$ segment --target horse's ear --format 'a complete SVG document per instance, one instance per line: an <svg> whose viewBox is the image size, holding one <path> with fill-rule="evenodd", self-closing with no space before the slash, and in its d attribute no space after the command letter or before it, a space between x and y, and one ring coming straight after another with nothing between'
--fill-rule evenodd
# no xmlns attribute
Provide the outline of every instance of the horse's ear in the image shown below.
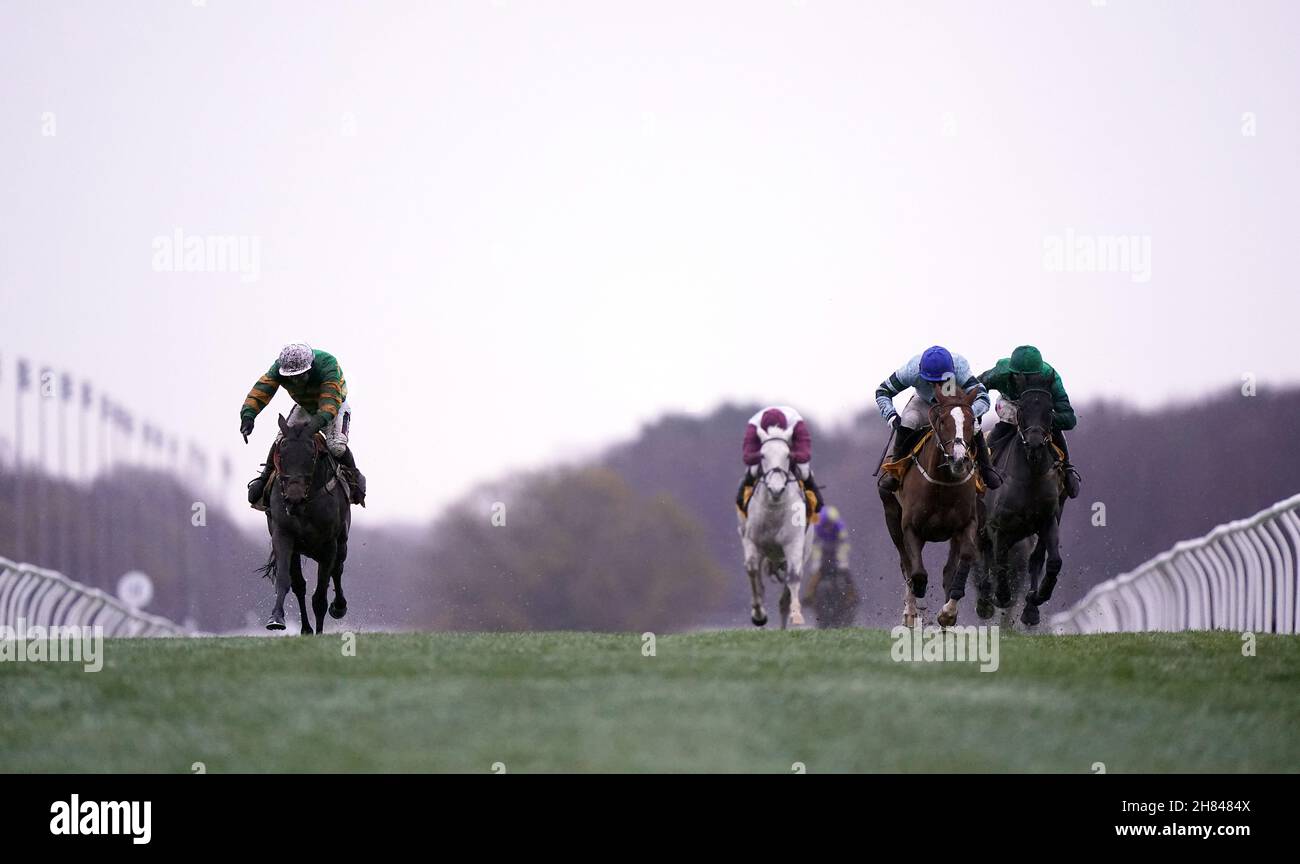
<svg viewBox="0 0 1300 864"><path fill-rule="evenodd" d="M278 425L280 430L282 434L288 434L288 425L285 417L282 414L278 416Z"/></svg>

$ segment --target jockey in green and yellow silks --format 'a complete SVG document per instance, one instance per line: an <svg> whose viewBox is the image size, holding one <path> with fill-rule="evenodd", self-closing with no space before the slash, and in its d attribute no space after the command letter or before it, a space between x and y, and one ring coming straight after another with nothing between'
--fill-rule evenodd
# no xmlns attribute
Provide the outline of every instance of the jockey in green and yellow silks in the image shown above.
<svg viewBox="0 0 1300 864"><path fill-rule="evenodd" d="M1051 393L1053 404L1051 437L1064 456L1064 474L1067 495L1073 499L1079 494L1080 480L1078 472L1070 462L1067 444L1062 432L1075 428L1077 418L1060 376L1053 367L1045 362L1038 348L1031 345L1023 345L1016 348L1010 357L999 360L994 367L980 375L979 379L986 388L998 391L1000 395L996 408L999 421L989 435L989 446L995 449L1017 430L1014 402L1018 401L1028 376L1036 376L1033 386L1045 388Z"/></svg>
<svg viewBox="0 0 1300 864"><path fill-rule="evenodd" d="M242 406L240 431L246 440L253 430L255 418L282 386L295 403L286 421L292 425L306 424L315 432L322 433L331 452L346 472L354 503L365 505L365 478L357 469L349 443L351 408L347 401L347 386L337 359L327 352L313 349L304 343L294 343L284 347L268 372L261 376L249 392ZM265 485L273 470L274 442L261 475L249 484L249 502L255 506L261 501Z"/></svg>

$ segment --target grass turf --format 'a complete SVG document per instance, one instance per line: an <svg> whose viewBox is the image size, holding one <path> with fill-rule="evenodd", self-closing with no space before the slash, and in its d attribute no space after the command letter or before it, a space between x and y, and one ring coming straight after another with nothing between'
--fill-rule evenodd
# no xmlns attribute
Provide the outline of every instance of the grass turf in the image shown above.
<svg viewBox="0 0 1300 864"><path fill-rule="evenodd" d="M1061 637L1002 634L998 672L980 672L976 663L894 663L889 632L876 630L808 631L727 631L660 636L650 658L637 634L539 633L504 634L358 633L355 656L345 656L339 633L322 637L108 640L103 671L88 674L75 664L0 662L0 771L187 772L198 761L210 772L319 771L453 771L485 773L501 762L507 771L686 771L787 772L799 761L810 771L1014 771L1089 772L1101 761L1109 773L1198 771L1267 772L1300 770L1300 638L1259 636L1256 657L1243 657L1241 636L1233 633L1131 634Z"/></svg>

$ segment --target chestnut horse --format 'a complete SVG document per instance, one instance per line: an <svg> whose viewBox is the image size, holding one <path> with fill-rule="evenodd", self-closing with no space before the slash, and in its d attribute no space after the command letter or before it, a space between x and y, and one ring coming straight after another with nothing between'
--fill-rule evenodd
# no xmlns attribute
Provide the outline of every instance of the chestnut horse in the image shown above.
<svg viewBox="0 0 1300 864"><path fill-rule="evenodd" d="M904 625L916 626L923 607L918 607L917 598L925 598L928 576L922 556L925 543L948 542L950 551L942 573L945 601L937 620L942 627L956 624L958 601L964 596L967 577L977 550L977 472L973 451L976 426L972 405L977 394L946 387L935 388L936 402L929 411L929 422L933 433L918 452L908 457L912 461L897 492L880 491L889 533L898 550L905 587Z"/></svg>

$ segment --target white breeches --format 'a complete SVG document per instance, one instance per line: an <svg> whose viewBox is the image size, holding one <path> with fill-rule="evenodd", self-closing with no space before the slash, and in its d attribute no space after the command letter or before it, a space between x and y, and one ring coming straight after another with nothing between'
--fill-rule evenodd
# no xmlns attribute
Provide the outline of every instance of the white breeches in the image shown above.
<svg viewBox="0 0 1300 864"><path fill-rule="evenodd" d="M914 430L924 428L929 425L929 413L930 405L918 395L913 394L900 414L900 425Z"/></svg>

